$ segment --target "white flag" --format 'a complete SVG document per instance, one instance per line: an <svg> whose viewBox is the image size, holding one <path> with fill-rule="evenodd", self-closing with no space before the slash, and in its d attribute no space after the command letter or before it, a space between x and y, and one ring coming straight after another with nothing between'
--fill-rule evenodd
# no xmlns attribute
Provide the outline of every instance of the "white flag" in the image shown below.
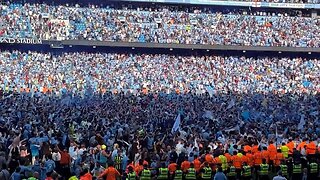
<svg viewBox="0 0 320 180"><path fill-rule="evenodd" d="M180 113L179 113L176 118L175 121L175 122L172 128L171 133L173 133L177 131L179 128L180 130L181 117Z"/></svg>
<svg viewBox="0 0 320 180"><path fill-rule="evenodd" d="M199 146L197 142L197 138L195 138L194 143L194 147L197 147L195 148L199 149Z"/></svg>

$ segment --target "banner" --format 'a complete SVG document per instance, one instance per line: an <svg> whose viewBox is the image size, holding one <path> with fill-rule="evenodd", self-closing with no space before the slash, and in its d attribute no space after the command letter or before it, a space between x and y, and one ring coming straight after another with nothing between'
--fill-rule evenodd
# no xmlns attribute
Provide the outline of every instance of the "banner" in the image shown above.
<svg viewBox="0 0 320 180"><path fill-rule="evenodd" d="M14 43L19 44L42 44L42 40L40 39L23 38L10 38L0 37L0 43L12 44L16 44Z"/></svg>
<svg viewBox="0 0 320 180"><path fill-rule="evenodd" d="M304 9L305 7L305 5L301 3L267 3L267 7L282 8L291 8Z"/></svg>

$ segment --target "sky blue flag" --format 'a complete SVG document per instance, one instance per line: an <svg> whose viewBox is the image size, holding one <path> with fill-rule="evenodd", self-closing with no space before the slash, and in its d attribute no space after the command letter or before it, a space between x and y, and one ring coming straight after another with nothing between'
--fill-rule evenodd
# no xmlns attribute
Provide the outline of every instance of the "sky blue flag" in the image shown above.
<svg viewBox="0 0 320 180"><path fill-rule="evenodd" d="M206 88L209 95L211 98L214 94L214 87L210 86L207 86Z"/></svg>
<svg viewBox="0 0 320 180"><path fill-rule="evenodd" d="M214 119L213 114L213 112L211 111L205 111L202 117L205 118L212 120Z"/></svg>
<svg viewBox="0 0 320 180"><path fill-rule="evenodd" d="M171 133L173 133L180 129L181 119L181 114L179 113L176 118L175 121L175 122L172 128Z"/></svg>
<svg viewBox="0 0 320 180"><path fill-rule="evenodd" d="M309 81L305 80L304 82L303 80L303 85L304 87L308 87L312 86L312 83Z"/></svg>
<svg viewBox="0 0 320 180"><path fill-rule="evenodd" d="M250 112L246 110L247 111L243 111L241 115L245 121L248 121L250 117Z"/></svg>

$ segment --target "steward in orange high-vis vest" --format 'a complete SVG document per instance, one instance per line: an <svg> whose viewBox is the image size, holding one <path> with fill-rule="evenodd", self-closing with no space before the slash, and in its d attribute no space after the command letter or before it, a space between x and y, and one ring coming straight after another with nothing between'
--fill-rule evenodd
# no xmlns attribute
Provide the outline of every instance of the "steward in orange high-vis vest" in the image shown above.
<svg viewBox="0 0 320 180"><path fill-rule="evenodd" d="M283 153L282 155L281 149L278 149L277 151L276 158L274 163L277 169L280 170L279 165L280 167L281 162L285 159Z"/></svg>
<svg viewBox="0 0 320 180"><path fill-rule="evenodd" d="M270 155L268 149L267 151L267 147L263 147L263 151L262 149L261 154L262 159L265 159L267 164L268 162L269 164L269 161Z"/></svg>
<svg viewBox="0 0 320 180"><path fill-rule="evenodd" d="M314 141L311 141L307 146L307 155L314 155L316 152L317 147L316 149L316 143L315 145Z"/></svg>
<svg viewBox="0 0 320 180"><path fill-rule="evenodd" d="M235 176L239 179L241 175L242 167L242 162L241 157L236 153L238 152L234 151L234 155L232 157L233 166L235 167L237 176Z"/></svg>
<svg viewBox="0 0 320 180"><path fill-rule="evenodd" d="M262 158L261 153L262 152L258 151L254 154L254 162L255 166L260 166L261 162L262 164Z"/></svg>
<svg viewBox="0 0 320 180"><path fill-rule="evenodd" d="M289 152L288 153L289 157L291 157L293 153L293 150L295 146L293 141L291 140L293 139L289 139L289 142L285 145L289 148Z"/></svg>

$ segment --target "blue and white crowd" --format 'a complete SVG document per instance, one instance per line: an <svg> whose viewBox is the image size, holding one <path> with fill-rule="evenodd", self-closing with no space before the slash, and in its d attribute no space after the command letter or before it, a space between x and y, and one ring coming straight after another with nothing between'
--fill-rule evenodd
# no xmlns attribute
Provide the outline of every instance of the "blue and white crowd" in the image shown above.
<svg viewBox="0 0 320 180"><path fill-rule="evenodd" d="M265 94L272 93L279 94L284 94L288 93L298 95L306 94L311 95L316 95L320 90L320 63L319 59L265 57L253 58L242 56L184 56L161 54L144 54L138 55L134 54L106 53L65 53L58 55L48 53L12 51L2 51L0 54L0 60L1 64L0 69L0 84L2 89L19 92L29 88L28 92L35 93L35 90L42 92L46 89L50 89L53 93L61 95L64 91L84 95L89 88L94 93L110 91L123 91L132 93L136 93L142 89L155 93L162 91L169 94L175 92L183 94L189 93L202 94L207 92L211 94L216 93L242 93L251 94L258 93Z"/></svg>
<svg viewBox="0 0 320 180"><path fill-rule="evenodd" d="M163 6L153 8L147 7L101 7L96 5L92 5L88 7L81 7L78 5L55 5L57 6L42 4L18 4L11 3L0 6L0 37L45 39L64 40L79 40L83 39L87 40L129 42L143 42L166 43L189 44L235 45L254 46L273 46L296 47L311 47L315 48L320 47L320 19L301 16L296 16L292 17L285 13L238 13L234 12L227 13L208 8L199 8L181 9Z"/></svg>
<svg viewBox="0 0 320 180"><path fill-rule="evenodd" d="M42 179L58 178L81 177L86 168L95 177L99 176L105 167L100 165L112 161L119 152L122 158L120 169L124 172L131 161L137 163L142 160L152 163L151 167L157 168L162 164L169 165L172 161L171 154L176 151L180 155L182 151L191 163L194 159L193 154L202 156L209 147L212 153L218 151L240 151L244 142L259 142L260 147L267 147L269 140L276 140L278 146L292 139L298 143L307 138L319 147L320 127L319 121L320 59L262 57L254 58L235 56L186 56L154 54L76 53L64 53L59 55L38 52L0 51L0 80L1 88L0 112L1 151L0 156L1 178L8 172L13 180L30 177ZM172 133L172 128L177 115L182 119L178 133ZM108 158L101 159L102 153L109 154Z"/></svg>

